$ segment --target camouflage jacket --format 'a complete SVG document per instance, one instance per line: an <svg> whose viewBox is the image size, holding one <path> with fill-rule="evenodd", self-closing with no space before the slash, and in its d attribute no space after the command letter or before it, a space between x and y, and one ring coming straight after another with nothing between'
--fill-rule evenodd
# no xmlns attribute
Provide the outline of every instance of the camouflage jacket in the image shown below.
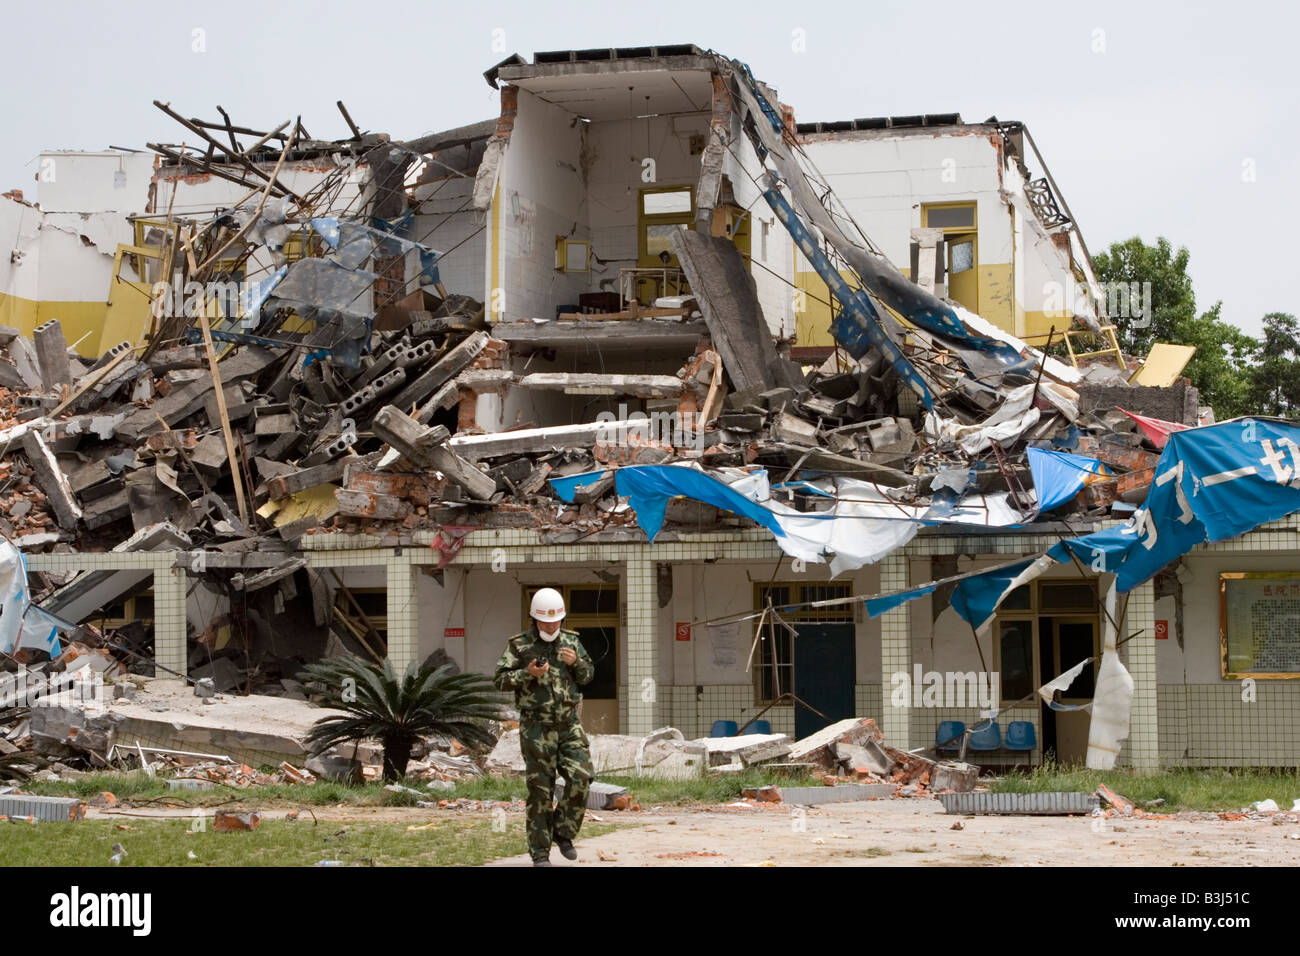
<svg viewBox="0 0 1300 956"><path fill-rule="evenodd" d="M516 705L523 720L553 723L567 721L576 718L575 708L582 699L578 686L588 684L594 676L594 665L574 630L561 629L556 640L550 643L542 641L535 627L510 638L496 668L494 682L498 690L514 690ZM544 677L535 678L528 671L528 665L534 658L549 662L550 668ZM570 646L578 656L573 666L560 661L560 649Z"/></svg>

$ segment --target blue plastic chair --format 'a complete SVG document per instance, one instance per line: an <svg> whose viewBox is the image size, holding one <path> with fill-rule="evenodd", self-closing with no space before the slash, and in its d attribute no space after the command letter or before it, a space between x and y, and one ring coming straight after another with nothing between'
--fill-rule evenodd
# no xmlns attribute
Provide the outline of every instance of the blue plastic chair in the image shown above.
<svg viewBox="0 0 1300 956"><path fill-rule="evenodd" d="M1037 748L1036 732L1034 724L1028 721L1014 721L1009 723L1007 727L1003 747L1008 751L1030 754Z"/></svg>
<svg viewBox="0 0 1300 956"><path fill-rule="evenodd" d="M968 750L985 752L996 751L1002 748L1001 731L996 721L986 719L973 728L968 746Z"/></svg>
<svg viewBox="0 0 1300 956"><path fill-rule="evenodd" d="M752 722L745 731L746 734L771 734L772 732L770 721L760 719Z"/></svg>
<svg viewBox="0 0 1300 956"><path fill-rule="evenodd" d="M733 736L737 733L738 727L737 722L729 720L716 720L712 725L710 736L712 738L728 737Z"/></svg>
<svg viewBox="0 0 1300 956"><path fill-rule="evenodd" d="M935 740L937 750L947 752L959 752L961 748L962 737L967 729L963 721L942 721L937 728Z"/></svg>

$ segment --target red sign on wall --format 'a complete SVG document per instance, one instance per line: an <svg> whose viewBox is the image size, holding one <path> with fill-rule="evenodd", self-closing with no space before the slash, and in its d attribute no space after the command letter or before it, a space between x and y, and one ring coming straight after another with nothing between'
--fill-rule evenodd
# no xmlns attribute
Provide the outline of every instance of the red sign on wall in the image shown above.
<svg viewBox="0 0 1300 956"><path fill-rule="evenodd" d="M466 632L464 627L444 627L444 638L465 638Z"/></svg>
<svg viewBox="0 0 1300 956"><path fill-rule="evenodd" d="M678 622L676 625L676 641L689 642L691 639L691 625L687 622Z"/></svg>
<svg viewBox="0 0 1300 956"><path fill-rule="evenodd" d="M1167 640L1169 636L1168 620L1156 620L1154 626L1155 639L1160 640Z"/></svg>

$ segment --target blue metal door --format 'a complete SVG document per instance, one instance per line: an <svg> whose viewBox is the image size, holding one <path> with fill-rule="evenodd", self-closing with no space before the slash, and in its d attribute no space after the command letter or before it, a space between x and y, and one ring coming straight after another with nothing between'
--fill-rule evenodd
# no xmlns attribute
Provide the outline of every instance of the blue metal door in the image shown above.
<svg viewBox="0 0 1300 956"><path fill-rule="evenodd" d="M794 641L795 696L828 717L831 722L855 716L855 628L852 622L839 623L802 623L797 625L797 636ZM829 722L797 702L795 708L795 735L799 740L821 729Z"/></svg>

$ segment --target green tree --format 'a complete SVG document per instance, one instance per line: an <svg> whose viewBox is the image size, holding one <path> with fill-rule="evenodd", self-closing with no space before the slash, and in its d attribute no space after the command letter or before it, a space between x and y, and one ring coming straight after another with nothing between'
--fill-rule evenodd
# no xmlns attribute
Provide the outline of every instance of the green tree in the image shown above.
<svg viewBox="0 0 1300 956"><path fill-rule="evenodd" d="M486 721L500 719L504 699L496 692L489 677L473 673L451 674L452 666L417 668L413 661L399 680L388 660L382 668L353 657L339 657L311 664L299 676L300 680L324 685L324 706L347 713L317 720L306 736L306 745L314 756L339 743L378 739L384 749L384 779L390 781L402 778L418 739L434 734L453 737L470 749L486 749L496 743Z"/></svg>
<svg viewBox="0 0 1300 956"><path fill-rule="evenodd" d="M1257 411L1252 405L1253 364L1261 343L1221 318L1222 303L1216 303L1209 311L1198 314L1189 269L1190 255L1185 246L1175 250L1167 238L1159 237L1154 246L1147 245L1137 236L1116 244L1094 258L1095 273L1104 288L1111 283L1122 283L1130 288L1150 289L1149 303L1144 290L1141 297L1145 307L1140 315L1115 316L1121 348L1129 355L1145 356L1156 342L1195 346L1196 352L1183 373L1200 391L1202 403L1212 405L1219 420Z"/></svg>
<svg viewBox="0 0 1300 956"><path fill-rule="evenodd" d="M1120 284L1141 289L1150 283L1150 303L1146 304L1145 293L1141 298L1151 314L1120 316L1114 318L1121 347L1127 354L1145 356L1156 341L1173 342L1184 327L1196 318L1196 308L1191 279L1187 272L1190 256L1185 246L1174 251L1170 242L1163 237L1158 238L1155 246L1148 246L1137 236L1112 244L1109 249L1093 258L1096 276L1103 285Z"/></svg>
<svg viewBox="0 0 1300 956"><path fill-rule="evenodd" d="M1263 340L1259 361L1252 371L1249 395L1253 413L1291 418L1300 417L1300 323L1293 314L1274 312L1266 315L1263 320Z"/></svg>

